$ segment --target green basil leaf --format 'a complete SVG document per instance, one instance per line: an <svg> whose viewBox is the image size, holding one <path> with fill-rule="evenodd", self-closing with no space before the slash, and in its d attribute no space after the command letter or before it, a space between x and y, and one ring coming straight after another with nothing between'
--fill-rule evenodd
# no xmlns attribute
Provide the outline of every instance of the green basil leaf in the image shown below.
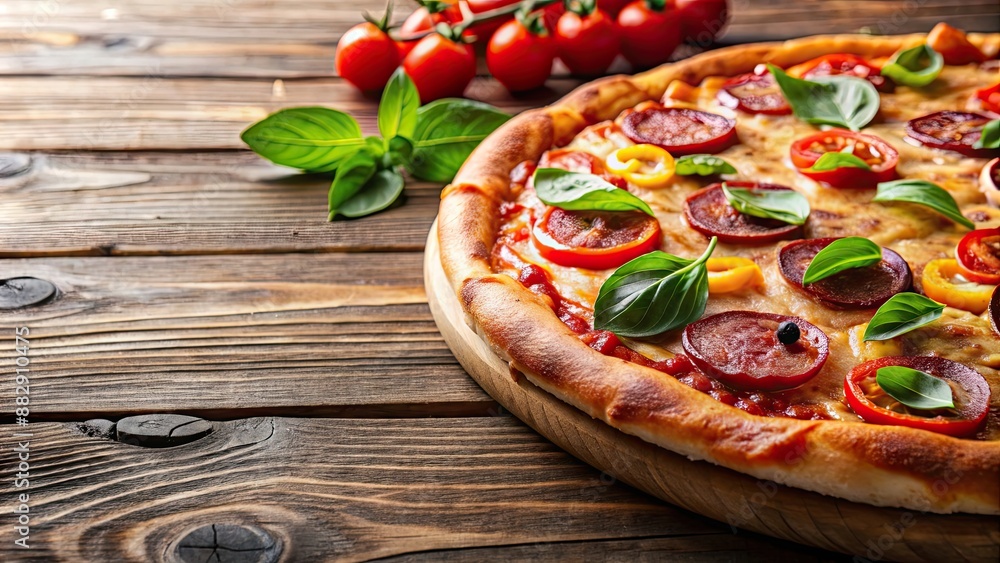
<svg viewBox="0 0 1000 563"><path fill-rule="evenodd" d="M328 200L329 218L331 219L337 215L346 201L350 200L371 178L375 174L377 166L374 156L367 149L362 149L347 158L342 162L337 171L328 194Z"/></svg>
<svg viewBox="0 0 1000 563"><path fill-rule="evenodd" d="M511 117L490 105L469 100L455 99L442 99L425 105L418 110L416 127L411 139L414 143L414 150L407 168L412 175L423 180L435 182L450 182L474 148L493 131Z"/></svg>
<svg viewBox="0 0 1000 563"><path fill-rule="evenodd" d="M377 120L378 128L384 139L388 150L390 140L395 137L411 137L415 131L417 120L417 114L420 103L419 94L415 85L401 66L393 74L384 89L378 110Z"/></svg>
<svg viewBox="0 0 1000 563"><path fill-rule="evenodd" d="M842 75L820 76L810 80L797 79L788 75L778 67L768 63L768 68L774 77L782 92L797 117L809 123L832 125L858 131L872 120L879 110L880 100L878 92L870 82L864 79Z"/></svg>
<svg viewBox="0 0 1000 563"><path fill-rule="evenodd" d="M829 171L845 167L860 168L866 170L871 170L871 167L865 161L851 153L837 152L826 152L821 155L819 159L807 170L813 172Z"/></svg>
<svg viewBox="0 0 1000 563"><path fill-rule="evenodd" d="M881 75L888 77L898 84L913 87L923 87L928 85L936 79L944 67L944 59L940 54L926 44L922 44L915 47L898 52L892 58L881 70Z"/></svg>
<svg viewBox="0 0 1000 563"><path fill-rule="evenodd" d="M720 174L737 174L736 168L726 161L716 156L708 154L695 154L681 157L675 161L675 173L679 175L686 176L694 175L705 176Z"/></svg>
<svg viewBox="0 0 1000 563"><path fill-rule="evenodd" d="M403 165L409 162L413 152L413 143L405 137L397 136L389 140L388 147L389 160L392 165L399 166Z"/></svg>
<svg viewBox="0 0 1000 563"><path fill-rule="evenodd" d="M608 330L625 337L649 337L684 326L701 317L704 313L708 297L707 269L705 263L715 249L717 238L713 237L703 255L695 260L689 260L658 251L651 252L632 260L616 270L602 285L594 306L594 327L598 330Z"/></svg>
<svg viewBox="0 0 1000 563"><path fill-rule="evenodd" d="M1000 148L1000 120L992 120L986 124L982 130L980 138L973 144L973 147L979 149L995 149Z"/></svg>
<svg viewBox="0 0 1000 563"><path fill-rule="evenodd" d="M362 189L340 206L339 215L350 218L356 218L372 214L387 208L395 202L403 192L404 184L404 177L394 170L386 169L375 173L362 188Z"/></svg>
<svg viewBox="0 0 1000 563"><path fill-rule="evenodd" d="M594 174L578 173L552 168L540 168L535 171L533 178L534 188L539 199L547 205L569 210L620 211L641 211L650 215L655 215L647 203L626 190L618 188Z"/></svg>
<svg viewBox="0 0 1000 563"><path fill-rule="evenodd" d="M877 194L872 201L882 202L899 201L924 205L960 224L970 229L975 229L975 224L963 215L952 195L936 184L924 180L910 179L903 179L878 184Z"/></svg>
<svg viewBox="0 0 1000 563"><path fill-rule="evenodd" d="M252 125L241 134L241 139L257 154L277 164L314 172L328 172L336 169L340 162L366 144L359 125L350 115L336 110L320 107L301 107L281 110Z"/></svg>
<svg viewBox="0 0 1000 563"><path fill-rule="evenodd" d="M761 190L729 187L726 183L722 183L722 189L730 205L740 212L751 216L778 220L795 225L804 225L811 211L808 200L801 194L793 190Z"/></svg>
<svg viewBox="0 0 1000 563"><path fill-rule="evenodd" d="M914 293L906 292L894 295L878 309L866 328L863 338L864 341L874 341L887 340L906 333L925 325L941 317L945 306L924 296Z"/></svg>
<svg viewBox="0 0 1000 563"><path fill-rule="evenodd" d="M811 261L804 274L802 284L806 285L816 282L848 269L861 268L876 264L882 260L882 251L881 247L867 238L859 237L847 237L836 240L818 252Z"/></svg>
<svg viewBox="0 0 1000 563"><path fill-rule="evenodd" d="M911 408L924 410L942 408L955 408L952 389L948 383L942 379L925 372L902 366L887 366L876 370L876 383L889 395L901 403Z"/></svg>

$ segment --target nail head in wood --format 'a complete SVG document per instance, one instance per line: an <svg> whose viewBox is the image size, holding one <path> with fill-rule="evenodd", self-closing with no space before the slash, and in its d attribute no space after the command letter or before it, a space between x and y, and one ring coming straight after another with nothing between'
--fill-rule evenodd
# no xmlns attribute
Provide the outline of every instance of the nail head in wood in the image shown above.
<svg viewBox="0 0 1000 563"><path fill-rule="evenodd" d="M140 446L158 448L179 446L202 438L210 433L213 428L210 422L191 416L171 414L153 414L135 416L122 419L116 425L117 439L124 443Z"/></svg>
<svg viewBox="0 0 1000 563"><path fill-rule="evenodd" d="M219 563L276 563L282 553L282 543L266 531L255 526L232 524L212 524L195 529L179 541L176 548L176 558L185 563L202 563L208 561Z"/></svg>
<svg viewBox="0 0 1000 563"><path fill-rule="evenodd" d="M0 280L0 309L17 309L45 303L56 294L56 287L50 282L36 278L25 277Z"/></svg>

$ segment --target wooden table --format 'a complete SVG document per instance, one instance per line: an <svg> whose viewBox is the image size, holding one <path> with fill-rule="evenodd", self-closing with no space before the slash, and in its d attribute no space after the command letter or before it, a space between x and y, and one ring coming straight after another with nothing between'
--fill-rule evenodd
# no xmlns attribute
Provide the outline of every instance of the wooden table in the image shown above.
<svg viewBox="0 0 1000 563"><path fill-rule="evenodd" d="M329 180L271 166L245 150L237 135L249 123L287 105L326 104L352 113L373 133L376 105L330 74L336 40L366 9L378 11L382 0L283 0L6 0L0 11L0 279L36 278L0 283L0 307L38 303L0 311L3 344L0 511L0 561L304 561L396 558L412 560L589 559L683 558L687 560L837 560L841 557L758 536L679 510L637 492L568 456L505 413L468 378L446 347L431 318L421 280L422 247L437 208L440 185L412 182L405 206L357 221L326 223L325 200ZM926 31L940 19L975 31L998 29L996 0L823 1L733 0L737 10L726 42L858 29L888 32ZM567 77L552 78L546 91L514 99L485 76L476 80L468 93L513 112L550 102L579 83ZM15 423L15 362L28 365L30 411L26 427ZM30 550L17 547L17 508L26 504ZM20 454L30 472L27 487L15 488ZM28 350L15 351L17 327L28 327Z"/></svg>

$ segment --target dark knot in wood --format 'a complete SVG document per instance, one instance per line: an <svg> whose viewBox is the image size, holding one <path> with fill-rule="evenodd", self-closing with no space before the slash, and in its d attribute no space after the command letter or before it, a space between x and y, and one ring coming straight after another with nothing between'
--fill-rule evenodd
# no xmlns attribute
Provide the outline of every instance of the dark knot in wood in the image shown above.
<svg viewBox="0 0 1000 563"><path fill-rule="evenodd" d="M158 448L179 446L202 438L210 433L213 428L211 423L202 419L190 416L171 414L151 414L130 417L119 420L116 426L117 439L124 443L140 446Z"/></svg>
<svg viewBox="0 0 1000 563"><path fill-rule="evenodd" d="M0 154L0 179L19 175L27 171L31 168L31 158L26 154L7 153L9 154Z"/></svg>
<svg viewBox="0 0 1000 563"><path fill-rule="evenodd" d="M0 309L17 309L45 303L55 296L57 289L52 283L39 279L27 277L13 278L0 281Z"/></svg>
<svg viewBox="0 0 1000 563"><path fill-rule="evenodd" d="M178 559L185 563L276 563L282 552L282 543L266 531L255 526L232 524L212 524L195 529L178 542L175 553Z"/></svg>

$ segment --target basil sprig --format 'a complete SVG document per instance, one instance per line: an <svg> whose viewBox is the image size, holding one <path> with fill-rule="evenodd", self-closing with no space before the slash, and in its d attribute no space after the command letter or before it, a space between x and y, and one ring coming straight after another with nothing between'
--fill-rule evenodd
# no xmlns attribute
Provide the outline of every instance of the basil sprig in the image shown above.
<svg viewBox="0 0 1000 563"><path fill-rule="evenodd" d="M878 245L865 237L846 237L834 241L816 254L808 266L803 276L803 285L811 284L846 270L871 266L882 260L882 248Z"/></svg>
<svg viewBox="0 0 1000 563"><path fill-rule="evenodd" d="M808 200L801 194L793 190L765 190L731 187L723 182L722 189L729 204L739 212L756 217L774 219L795 225L804 225L811 211Z"/></svg>
<svg viewBox="0 0 1000 563"><path fill-rule="evenodd" d="M948 383L942 379L922 371L902 366L887 366L876 370L876 383L890 396L906 406L916 409L925 410L944 408L955 408L952 389Z"/></svg>
<svg viewBox="0 0 1000 563"><path fill-rule="evenodd" d="M915 179L903 179L878 184L877 194L872 201L881 202L901 201L923 205L970 229L975 229L975 224L963 215L952 195L939 186L928 181Z"/></svg>
<svg viewBox="0 0 1000 563"><path fill-rule="evenodd" d="M623 337L647 337L685 326L697 319L704 313L708 297L708 287L706 262L716 247L717 238L713 237L704 253L695 260L684 259L661 251L654 251L632 260L617 269L602 285L594 307L594 328L600 330L608 330Z"/></svg>
<svg viewBox="0 0 1000 563"><path fill-rule="evenodd" d="M587 210L598 211L640 211L653 216L653 212L647 203L629 192L611 184L594 174L578 173L552 168L540 168L535 171L533 178L534 188L539 199L545 204L563 209L581 211Z"/></svg>
<svg viewBox="0 0 1000 563"><path fill-rule="evenodd" d="M914 47L897 52L882 68L882 76L890 77L894 83L915 88L921 88L928 85L936 79L944 67L944 57L924 42Z"/></svg>
<svg viewBox="0 0 1000 563"><path fill-rule="evenodd" d="M843 152L826 152L807 170L811 172L816 172L829 171L844 167L858 168L871 171L871 167L865 161L851 153Z"/></svg>
<svg viewBox="0 0 1000 563"><path fill-rule="evenodd" d="M1000 120L992 120L986 124L982 130L980 138L973 144L973 147L979 149L995 149L1000 148Z"/></svg>
<svg viewBox="0 0 1000 563"><path fill-rule="evenodd" d="M675 173L684 176L696 175L703 176L707 176L721 174L737 174L736 168L726 161L714 155L706 154L694 154L680 157L675 161Z"/></svg>
<svg viewBox="0 0 1000 563"><path fill-rule="evenodd" d="M945 306L924 296L910 292L895 294L878 309L866 328L863 338L864 341L876 341L887 340L906 333L928 324L941 317Z"/></svg>
<svg viewBox="0 0 1000 563"><path fill-rule="evenodd" d="M809 80L805 80L792 77L773 64L767 64L768 68L796 116L809 123L831 125L858 131L872 120L879 110L880 100L878 92L870 82L864 79L843 75L821 76Z"/></svg>
<svg viewBox="0 0 1000 563"><path fill-rule="evenodd" d="M420 107L417 88L401 67L393 75L386 86L378 109L377 122L381 136L364 137L356 120L345 112L323 107L301 107L281 110L252 125L240 137L257 154L277 164L312 172L336 172L328 196L330 221L338 216L361 217L390 207L402 195L405 182L400 170L405 167L415 178L442 183L451 180L467 157L479 142L508 119L507 115L489 105L460 99L445 99Z"/></svg>

